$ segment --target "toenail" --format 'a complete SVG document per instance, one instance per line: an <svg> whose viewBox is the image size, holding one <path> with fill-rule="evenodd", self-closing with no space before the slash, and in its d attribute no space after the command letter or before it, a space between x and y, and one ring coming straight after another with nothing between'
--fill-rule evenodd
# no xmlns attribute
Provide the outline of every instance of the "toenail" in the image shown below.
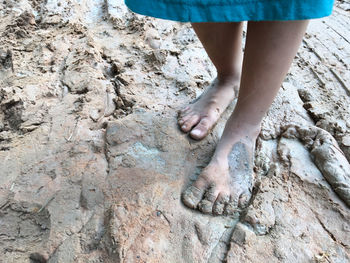
<svg viewBox="0 0 350 263"><path fill-rule="evenodd" d="M186 129L187 126L186 125L182 125L182 129Z"/></svg>
<svg viewBox="0 0 350 263"><path fill-rule="evenodd" d="M190 135L199 136L201 135L201 131L197 129L196 130L192 130L191 133L192 134Z"/></svg>
<svg viewBox="0 0 350 263"><path fill-rule="evenodd" d="M201 198L202 196L203 191L200 189L192 185L192 186L189 187L186 191L187 191L192 194L196 197Z"/></svg>

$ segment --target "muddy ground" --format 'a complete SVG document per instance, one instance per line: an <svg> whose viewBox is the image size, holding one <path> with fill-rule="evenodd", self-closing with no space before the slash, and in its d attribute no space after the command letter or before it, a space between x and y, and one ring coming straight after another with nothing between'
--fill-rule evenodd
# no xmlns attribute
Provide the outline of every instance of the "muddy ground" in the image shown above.
<svg viewBox="0 0 350 263"><path fill-rule="evenodd" d="M312 21L291 69L274 103L265 118L257 143L255 173L260 185L249 208L239 220L224 216L212 217L186 208L180 201L180 194L208 162L234 104L228 110L211 134L202 142L195 142L179 131L176 124L176 113L179 108L196 98L215 77L215 71L189 24L183 24L139 16L128 11L121 0L2 0L0 7L0 262L187 262L350 262L350 70L350 1L337 1L332 17Z"/></svg>

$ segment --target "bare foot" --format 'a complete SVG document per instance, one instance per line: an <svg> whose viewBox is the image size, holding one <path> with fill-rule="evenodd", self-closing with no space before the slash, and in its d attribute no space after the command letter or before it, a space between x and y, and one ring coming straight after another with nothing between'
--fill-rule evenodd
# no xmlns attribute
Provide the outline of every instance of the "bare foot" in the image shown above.
<svg viewBox="0 0 350 263"><path fill-rule="evenodd" d="M198 140L203 139L210 131L213 128L223 112L233 100L238 90L239 84L239 78L235 77L226 77L224 78L216 79L210 87L194 102L179 112L178 123L183 132L190 132L191 137Z"/></svg>
<svg viewBox="0 0 350 263"><path fill-rule="evenodd" d="M183 203L187 206L194 209L198 208L202 212L207 214L222 215L221 214L238 216L242 209L246 208L251 198L254 179L253 175L254 155L255 142L258 132L252 133L252 136L248 136L243 130L233 135L224 137L221 139L217 149L210 163L202 172L194 184L185 190L182 196Z"/></svg>

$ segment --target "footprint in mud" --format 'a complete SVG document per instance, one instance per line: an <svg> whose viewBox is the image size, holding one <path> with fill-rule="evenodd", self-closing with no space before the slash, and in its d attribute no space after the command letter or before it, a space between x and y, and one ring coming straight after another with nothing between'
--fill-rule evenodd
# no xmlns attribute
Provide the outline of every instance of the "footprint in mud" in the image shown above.
<svg viewBox="0 0 350 263"><path fill-rule="evenodd" d="M0 245L1 260L5 260L2 262L14 262L42 262L46 262L46 260L42 253L45 251L45 246L47 243L49 237L51 224L50 215L47 209L40 209L40 205L31 204L26 202L21 202L19 203L9 203L0 209Z"/></svg>

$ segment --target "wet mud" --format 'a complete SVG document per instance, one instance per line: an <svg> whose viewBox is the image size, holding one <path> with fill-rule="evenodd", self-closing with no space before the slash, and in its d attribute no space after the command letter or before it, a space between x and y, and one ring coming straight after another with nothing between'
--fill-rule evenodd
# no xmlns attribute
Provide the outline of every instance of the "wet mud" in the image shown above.
<svg viewBox="0 0 350 263"><path fill-rule="evenodd" d="M343 201L350 207L350 165L335 139L326 131L316 127L308 127L292 126L287 128L286 132L281 136L285 137L298 139L303 142L308 149L316 165L324 177Z"/></svg>

